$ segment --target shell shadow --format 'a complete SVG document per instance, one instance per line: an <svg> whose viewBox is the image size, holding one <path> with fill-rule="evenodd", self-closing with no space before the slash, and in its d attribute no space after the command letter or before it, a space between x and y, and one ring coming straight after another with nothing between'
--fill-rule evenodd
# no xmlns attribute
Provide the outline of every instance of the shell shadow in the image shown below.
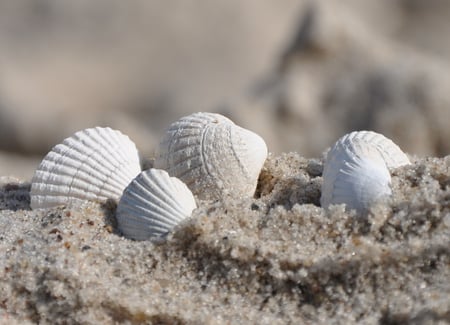
<svg viewBox="0 0 450 325"><path fill-rule="evenodd" d="M0 186L0 211L5 210L11 210L15 211L20 210L31 210L30 203L30 192L31 184L28 182L24 183L18 182L8 182Z"/></svg>
<svg viewBox="0 0 450 325"><path fill-rule="evenodd" d="M114 234L119 236L123 236L121 232L119 231L116 217L117 203L115 200L109 199L106 202L101 205L101 208L103 212L104 218L103 217L104 224L108 231Z"/></svg>
<svg viewBox="0 0 450 325"><path fill-rule="evenodd" d="M308 180L301 177L291 177L279 181L275 186L271 194L268 204L271 207L281 205L289 211L295 204L311 204L320 207L321 184L322 182L321 178L316 178Z"/></svg>

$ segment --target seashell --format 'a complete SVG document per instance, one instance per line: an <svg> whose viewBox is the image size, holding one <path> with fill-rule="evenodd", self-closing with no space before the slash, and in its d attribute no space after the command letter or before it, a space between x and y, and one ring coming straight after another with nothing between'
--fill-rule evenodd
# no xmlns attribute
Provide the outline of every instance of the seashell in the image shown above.
<svg viewBox="0 0 450 325"><path fill-rule="evenodd" d="M124 189L137 174L141 172L140 158L135 145L127 136L118 131L108 128L95 127L80 131L65 139L62 143L57 145L47 154L38 167L32 179L30 195L32 209L45 208L63 205L76 205L86 201L106 202L109 198L118 202Z"/></svg>
<svg viewBox="0 0 450 325"><path fill-rule="evenodd" d="M390 169L410 164L409 159L396 144L382 135L371 131L361 131L350 133L340 138L328 153L324 166L321 200L322 207L326 208L332 204L346 204L347 209L355 209L359 215L366 213L370 205L374 202L391 195L390 181L391 183Z"/></svg>
<svg viewBox="0 0 450 325"><path fill-rule="evenodd" d="M234 197L241 197L253 196L256 188L259 175L268 153L266 144L260 136L236 125L229 119L219 114L209 113L196 113L184 117L170 125L161 141L154 167L167 170L169 174L182 180L199 199L218 199L225 195L230 195Z"/></svg>
<svg viewBox="0 0 450 325"><path fill-rule="evenodd" d="M121 231L126 237L137 240L144 240L157 237L162 237L180 222L191 215L192 210L196 208L196 204L193 194L183 182L174 177L170 177L167 172L159 169L150 169L140 173L128 186L125 190L117 208L116 215L118 226Z"/></svg>

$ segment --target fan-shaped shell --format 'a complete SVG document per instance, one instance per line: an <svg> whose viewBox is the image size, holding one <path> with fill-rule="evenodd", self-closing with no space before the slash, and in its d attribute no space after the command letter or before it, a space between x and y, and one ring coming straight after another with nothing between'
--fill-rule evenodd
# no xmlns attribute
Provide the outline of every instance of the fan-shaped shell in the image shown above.
<svg viewBox="0 0 450 325"><path fill-rule="evenodd" d="M105 202L109 199L118 201L124 189L141 170L139 154L134 143L125 135L118 131L108 128L95 127L77 132L72 136L65 139L62 143L55 146L43 159L32 178L30 195L32 209L52 207L60 205L75 205L87 201Z"/></svg>
<svg viewBox="0 0 450 325"><path fill-rule="evenodd" d="M230 195L234 197L247 196L253 196L261 169L267 156L267 147L263 139L255 133L235 125L231 120L219 114L209 113L196 113L180 119L169 126L160 144L158 153L154 166L168 171L170 175L180 178L200 199L217 199L225 195Z"/></svg>
<svg viewBox="0 0 450 325"><path fill-rule="evenodd" d="M117 208L116 216L119 228L126 237L137 240L144 240L163 236L184 219L190 216L192 212L196 207L194 196L184 183L175 177L170 177L166 171L155 169L151 169L142 172L133 180L125 190Z"/></svg>
<svg viewBox="0 0 450 325"><path fill-rule="evenodd" d="M339 139L328 153L324 166L321 200L322 207L327 207L332 204L346 204L347 209L355 209L359 215L365 213L372 203L384 197L391 195L390 183L391 179L389 169L405 165L410 163L408 158L397 145L382 135L371 131L361 131L348 134Z"/></svg>

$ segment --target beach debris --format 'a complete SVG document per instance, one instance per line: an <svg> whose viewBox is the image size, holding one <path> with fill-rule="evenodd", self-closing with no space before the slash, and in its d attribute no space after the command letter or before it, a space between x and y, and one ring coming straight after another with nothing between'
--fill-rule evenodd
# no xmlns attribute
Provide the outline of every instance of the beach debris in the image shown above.
<svg viewBox="0 0 450 325"><path fill-rule="evenodd" d="M190 216L192 212L196 207L196 203L193 194L183 182L177 178L169 176L166 171L158 169L150 169L142 172L127 186L119 202L116 213L116 218L118 223L118 227L125 237L137 240L146 240L154 238L163 237L172 229L183 220Z"/></svg>
<svg viewBox="0 0 450 325"><path fill-rule="evenodd" d="M96 127L79 131L72 136L65 139L62 143L57 145L47 154L38 167L32 179L30 195L32 209L55 207L54 206L79 204L88 201L105 202L110 199L117 202L120 198L124 189L141 171L140 157L135 145L127 136L116 130L109 128Z"/></svg>
<svg viewBox="0 0 450 325"><path fill-rule="evenodd" d="M160 143L154 166L156 168L167 170L170 175L177 177L183 181L199 199L218 199L228 195L235 197L249 197L254 195L259 175L268 153L266 144L260 136L235 124L229 119L219 114L199 112L182 118L170 125L166 131Z"/></svg>
<svg viewBox="0 0 450 325"><path fill-rule="evenodd" d="M394 142L382 135L371 131L358 131L347 134L338 140L328 153L324 165L321 199L321 206L325 208L333 204L345 204L348 210L355 209L358 215L366 214L371 204L392 194L390 186L391 179L390 170L402 166L410 164L409 159Z"/></svg>

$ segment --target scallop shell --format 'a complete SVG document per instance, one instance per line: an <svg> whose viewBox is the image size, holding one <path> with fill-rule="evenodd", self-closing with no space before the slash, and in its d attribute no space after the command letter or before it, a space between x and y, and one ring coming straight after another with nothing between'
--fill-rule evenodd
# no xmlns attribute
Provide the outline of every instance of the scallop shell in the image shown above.
<svg viewBox="0 0 450 325"><path fill-rule="evenodd" d="M124 189L141 170L139 154L134 143L125 135L118 131L108 128L95 127L77 132L72 136L65 139L62 143L55 146L43 159L32 178L30 195L32 209L45 208L63 205L76 205L88 201L104 202L110 199L118 201Z"/></svg>
<svg viewBox="0 0 450 325"><path fill-rule="evenodd" d="M321 201L321 205L325 208L332 204L346 204L347 209L355 209L358 214L364 214L372 203L384 197L390 196L392 192L390 186L391 178L389 170L405 165L410 164L409 159L396 144L382 135L371 131L361 131L348 134L339 139L334 146L328 153L324 166Z"/></svg>
<svg viewBox="0 0 450 325"><path fill-rule="evenodd" d="M155 169L151 169L142 172L133 180L125 190L117 208L116 216L119 228L126 237L137 240L145 240L157 237L162 237L180 222L191 215L192 210L196 208L195 200L192 193L183 182L174 177L170 177L166 171Z"/></svg>
<svg viewBox="0 0 450 325"><path fill-rule="evenodd" d="M170 125L160 143L159 150L154 166L168 171L170 175L180 178L191 190L197 196L201 199L218 199L225 195L230 195L234 197L244 197L253 196L256 188L259 175L268 153L266 144L260 136L236 125L229 119L219 114L209 113L196 113L184 117Z"/></svg>

